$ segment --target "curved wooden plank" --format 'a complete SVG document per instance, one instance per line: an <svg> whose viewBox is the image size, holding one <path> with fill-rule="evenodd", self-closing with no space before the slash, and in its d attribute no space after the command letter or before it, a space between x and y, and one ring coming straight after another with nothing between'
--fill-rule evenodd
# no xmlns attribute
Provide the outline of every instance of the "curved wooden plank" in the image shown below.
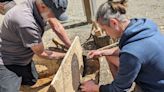
<svg viewBox="0 0 164 92"><path fill-rule="evenodd" d="M75 37L75 38L71 46L66 54L66 55L63 60L60 67L55 76L53 79L53 80L50 85L49 92L78 92L78 88L80 84L80 79L82 78L82 74L81 74L83 70L83 63L82 52L82 48L80 44L79 37Z"/></svg>

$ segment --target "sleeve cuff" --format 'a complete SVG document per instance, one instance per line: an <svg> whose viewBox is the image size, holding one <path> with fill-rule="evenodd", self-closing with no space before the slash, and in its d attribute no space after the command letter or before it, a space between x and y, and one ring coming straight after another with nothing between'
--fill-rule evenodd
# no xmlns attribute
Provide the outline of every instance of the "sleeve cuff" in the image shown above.
<svg viewBox="0 0 164 92"><path fill-rule="evenodd" d="M110 85L101 85L99 89L99 92L109 92L109 88L107 87Z"/></svg>

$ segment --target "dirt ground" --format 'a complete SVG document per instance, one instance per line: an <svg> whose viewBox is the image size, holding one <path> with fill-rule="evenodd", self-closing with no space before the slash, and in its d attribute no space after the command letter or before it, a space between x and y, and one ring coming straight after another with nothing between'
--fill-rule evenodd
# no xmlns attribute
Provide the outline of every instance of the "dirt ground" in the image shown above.
<svg viewBox="0 0 164 92"><path fill-rule="evenodd" d="M140 18L145 17L151 19L157 23L162 30L160 31L163 31L164 30L163 25L164 27L164 1L162 0L129 0L128 3L127 16L130 18ZM63 25L69 25L78 23L87 21L86 20L85 13L84 13L82 0L69 0L69 3L67 13L69 16L69 20L63 23ZM75 36L79 36L82 43L88 38L90 33L91 25L84 25L86 26L81 26L69 29L66 30L71 40L73 40ZM96 2L97 9L102 3L106 1L107 0L95 0ZM44 37L44 38L49 40L50 38L54 37L53 33L49 32L50 33L44 33L50 36L48 37ZM0 23L2 23L4 16L2 15L0 15ZM25 0L15 0L18 4L24 1ZM47 42L44 43L47 44Z"/></svg>
<svg viewBox="0 0 164 92"><path fill-rule="evenodd" d="M162 33L164 33L164 1L162 0L129 0L128 3L127 16L130 18L141 18L145 17L151 19L156 22L159 27L160 28ZM65 22L62 22L65 27L66 27L66 32L67 32L69 37L71 40L72 42L75 37L75 36L79 36L82 45L84 43L89 36L90 34L91 27L92 25L90 24L79 26L72 28L67 28L70 25L79 23L87 21L86 20L86 19L83 8L82 0L69 0L68 10L67 13L69 16L69 20ZM53 46L52 42L52 38L56 38L56 35L51 31L53 30L49 30L45 32L43 38L44 44L46 48ZM93 49L97 49L96 48L93 43L92 40L91 38L91 43L88 44L87 48L84 48L84 51ZM106 75L107 73L104 73L104 76L108 76L107 77L105 81L107 82L111 82L112 80L111 75ZM96 5L97 7L101 4L107 0L95 0L97 5ZM2 15L0 15L0 23L2 23L4 16ZM23 0L14 0L18 3L16 4L21 4L19 3L25 0ZM103 65L106 67L107 67L106 64ZM109 73L111 71L106 71Z"/></svg>

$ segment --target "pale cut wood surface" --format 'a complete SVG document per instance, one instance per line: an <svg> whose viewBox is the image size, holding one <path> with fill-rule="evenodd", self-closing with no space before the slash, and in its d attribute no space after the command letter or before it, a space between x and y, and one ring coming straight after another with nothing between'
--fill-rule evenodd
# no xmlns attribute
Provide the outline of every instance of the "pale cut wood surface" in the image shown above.
<svg viewBox="0 0 164 92"><path fill-rule="evenodd" d="M51 81L49 92L77 92L78 88L79 87L81 78L82 78L81 73L83 70L83 64L82 53L82 49L80 44L79 37L75 37L75 39L72 44L67 53L61 64L61 65L54 78L53 79L52 83Z"/></svg>

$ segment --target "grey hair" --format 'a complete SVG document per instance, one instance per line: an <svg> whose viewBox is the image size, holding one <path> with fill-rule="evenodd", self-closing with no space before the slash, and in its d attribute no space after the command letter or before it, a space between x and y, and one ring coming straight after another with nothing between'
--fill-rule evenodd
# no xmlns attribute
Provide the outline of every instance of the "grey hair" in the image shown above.
<svg viewBox="0 0 164 92"><path fill-rule="evenodd" d="M120 21L124 21L126 18L125 13L127 12L123 9L120 9L123 7L120 8L119 6L118 9L115 9L111 1L109 1L104 3L103 3L99 8L97 12L96 20L99 21L97 20L101 19L102 24L108 24L108 20L112 18L115 18L119 20Z"/></svg>
<svg viewBox="0 0 164 92"><path fill-rule="evenodd" d="M44 3L43 0L36 0L36 2L40 4Z"/></svg>

